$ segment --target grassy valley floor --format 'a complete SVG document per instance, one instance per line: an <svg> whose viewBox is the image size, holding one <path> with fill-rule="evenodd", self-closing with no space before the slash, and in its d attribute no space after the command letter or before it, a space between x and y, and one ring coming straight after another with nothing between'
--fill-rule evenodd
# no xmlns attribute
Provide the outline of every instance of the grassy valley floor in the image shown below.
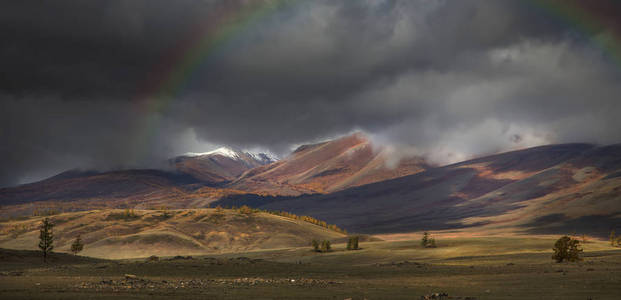
<svg viewBox="0 0 621 300"><path fill-rule="evenodd" d="M186 299L348 299L418 299L422 296L437 293L446 293L454 299L564 299L618 299L621 294L621 249L612 247L602 241L586 241L584 261L579 263L554 263L551 258L554 239L547 237L492 237L488 238L452 238L438 241L438 249L421 249L417 241L379 242L361 243L362 250L346 251L344 243L335 245L333 252L323 254L312 252L309 247L290 248L190 257L163 257L156 261L142 259L120 260L105 260L61 254L55 254L51 263L43 264L37 252L22 250L0 250L0 299L103 299L112 298L135 299L164 299L174 297Z"/></svg>

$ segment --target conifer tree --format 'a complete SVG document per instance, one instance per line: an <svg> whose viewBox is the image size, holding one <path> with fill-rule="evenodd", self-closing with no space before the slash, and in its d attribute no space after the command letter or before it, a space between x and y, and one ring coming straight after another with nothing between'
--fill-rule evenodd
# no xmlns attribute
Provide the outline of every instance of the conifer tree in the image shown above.
<svg viewBox="0 0 621 300"><path fill-rule="evenodd" d="M76 255L77 255L78 252L82 251L84 246L80 235L78 235L73 243L72 242L71 248L71 252L75 253L73 254Z"/></svg>
<svg viewBox="0 0 621 300"><path fill-rule="evenodd" d="M431 236L428 232L424 232L423 236L421 240L421 246L425 248L435 248L436 246L435 239L431 237Z"/></svg>
<svg viewBox="0 0 621 300"><path fill-rule="evenodd" d="M423 247L427 247L429 243L429 233L425 231L421 240L421 246Z"/></svg>
<svg viewBox="0 0 621 300"><path fill-rule="evenodd" d="M43 253L43 258L44 262L47 262L47 258L49 254L54 249L53 242L54 241L53 230L54 225L47 217L42 222L40 228L39 247Z"/></svg>

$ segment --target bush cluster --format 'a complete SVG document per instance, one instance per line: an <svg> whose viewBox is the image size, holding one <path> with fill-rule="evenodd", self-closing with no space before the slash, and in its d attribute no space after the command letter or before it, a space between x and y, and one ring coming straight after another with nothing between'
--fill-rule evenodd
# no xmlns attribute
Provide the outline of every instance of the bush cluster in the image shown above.
<svg viewBox="0 0 621 300"><path fill-rule="evenodd" d="M37 208L33 210L32 215L35 216L51 216L55 215L60 214L60 211L56 209L51 208L47 209L40 210Z"/></svg>
<svg viewBox="0 0 621 300"><path fill-rule="evenodd" d="M582 260L581 256L583 251L580 246L580 241L574 238L568 236L564 236L558 239L554 245L554 255L551 257L559 263L564 261L574 262Z"/></svg>
<svg viewBox="0 0 621 300"><path fill-rule="evenodd" d="M359 237L357 236L352 236L348 238L347 250L356 250L360 249L359 246Z"/></svg>
<svg viewBox="0 0 621 300"><path fill-rule="evenodd" d="M322 240L321 242L317 240L313 239L312 241L312 245L315 252L319 252L323 253L330 252L331 250L331 242L328 240Z"/></svg>

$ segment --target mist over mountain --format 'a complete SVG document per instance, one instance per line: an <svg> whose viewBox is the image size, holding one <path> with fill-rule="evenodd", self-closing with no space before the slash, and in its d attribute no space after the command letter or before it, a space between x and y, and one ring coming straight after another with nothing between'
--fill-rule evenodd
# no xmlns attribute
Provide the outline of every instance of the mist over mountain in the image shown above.
<svg viewBox="0 0 621 300"><path fill-rule="evenodd" d="M78 168L103 170L137 168L160 168L168 158L188 152L210 151L217 145L229 145L244 149L263 148L281 156L288 153L291 146L328 139L357 130L366 131L379 144L392 145L396 150L425 156L436 163L449 163L476 156L545 144L576 142L611 144L621 142L620 104L621 74L618 63L619 4L613 1L517 1L304 1L178 0L42 1L23 0L2 3L0 11L0 65L0 157L5 158L0 173L0 187L39 180L69 169ZM593 17L582 23L572 10ZM259 18L239 13L265 11ZM192 53L207 53L195 60Z"/></svg>

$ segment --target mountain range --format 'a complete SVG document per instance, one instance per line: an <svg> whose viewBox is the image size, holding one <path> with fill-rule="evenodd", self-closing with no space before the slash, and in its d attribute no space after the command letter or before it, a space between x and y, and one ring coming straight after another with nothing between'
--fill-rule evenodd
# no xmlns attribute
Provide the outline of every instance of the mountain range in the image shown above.
<svg viewBox="0 0 621 300"><path fill-rule="evenodd" d="M1 216L5 218L31 214L36 211L76 211L105 208L129 208L146 209L159 207L182 208L247 205L267 210L281 210L315 217L355 232L378 234L403 233L424 230L537 233L562 233L573 232L603 236L613 229L621 230L621 145L564 144L543 146L486 156L446 166L435 166L416 156L396 160L389 148L373 144L365 135L358 133L329 141L301 146L279 161L267 154L256 154L226 147L204 153L191 153L170 159L171 170L124 170L108 172L82 171L68 171L39 182L0 189Z"/></svg>
<svg viewBox="0 0 621 300"><path fill-rule="evenodd" d="M299 214L311 215L346 228L351 231L370 233L393 233L426 230L465 230L493 232L507 231L525 233L575 233L607 236L611 229L621 229L621 145L601 146L586 144L564 144L544 146L488 156L451 165L429 169L423 172L327 194L269 200L232 197L216 202L221 205L249 205L270 210L286 210Z"/></svg>

